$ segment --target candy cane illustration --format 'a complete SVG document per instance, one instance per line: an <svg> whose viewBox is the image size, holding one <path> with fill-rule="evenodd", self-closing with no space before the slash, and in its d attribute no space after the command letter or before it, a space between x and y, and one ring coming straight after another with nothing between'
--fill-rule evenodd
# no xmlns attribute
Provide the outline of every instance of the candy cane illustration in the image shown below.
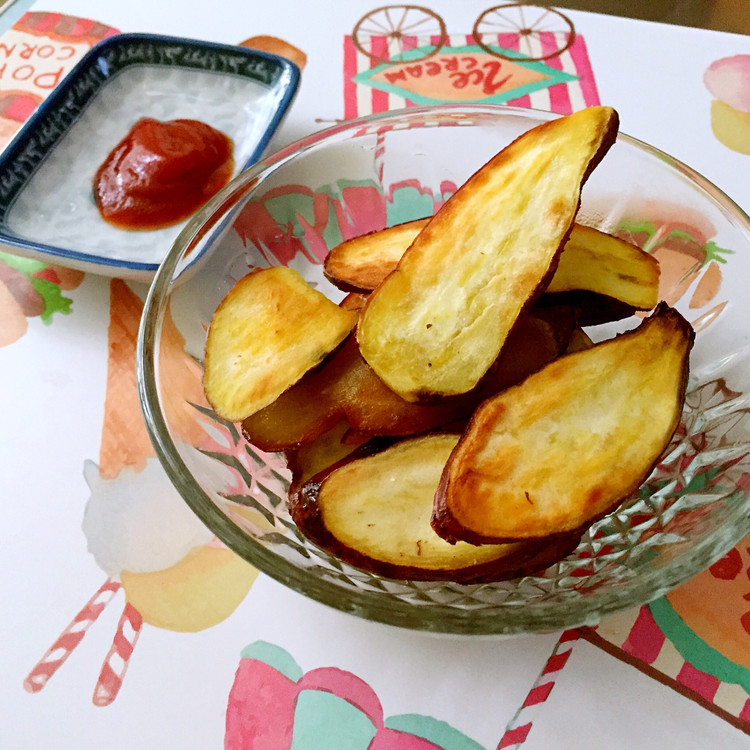
<svg viewBox="0 0 750 750"><path fill-rule="evenodd" d="M28 692L35 693L43 689L49 680L68 658L84 637L89 628L98 617L120 588L120 583L111 579L107 579L94 595L78 613L40 660L33 668L25 679L23 685Z"/></svg>
<svg viewBox="0 0 750 750"><path fill-rule="evenodd" d="M127 602L118 623L117 630L110 649L105 659L94 690L93 703L98 706L105 706L111 704L118 694L143 624L143 619L139 612Z"/></svg>
<svg viewBox="0 0 750 750"><path fill-rule="evenodd" d="M541 705L546 701L555 685L555 681L566 664L579 637L578 630L567 630L562 633L542 671L529 692L524 702L508 724L496 750L517 750L525 742L531 729L534 718L538 715Z"/></svg>

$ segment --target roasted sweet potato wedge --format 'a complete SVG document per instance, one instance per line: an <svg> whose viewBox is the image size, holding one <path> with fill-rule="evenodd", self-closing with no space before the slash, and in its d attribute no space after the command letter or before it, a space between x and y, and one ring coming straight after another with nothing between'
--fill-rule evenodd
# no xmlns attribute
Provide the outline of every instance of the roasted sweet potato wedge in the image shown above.
<svg viewBox="0 0 750 750"><path fill-rule="evenodd" d="M335 396L344 416L354 429L375 435L388 436L404 436L428 431L467 416L476 403L469 404L453 399L427 405L407 401L388 388L361 356L356 340L353 336L347 343L348 366L345 377L339 380L335 389Z"/></svg>
<svg viewBox="0 0 750 750"><path fill-rule="evenodd" d="M247 440L265 451L288 450L311 442L340 420L346 419L352 428L375 435L400 436L423 432L467 416L477 401L468 405L454 400L440 404L426 405L407 402L387 387L362 358L355 338L351 336L337 352L319 369L305 377L263 409L247 417L242 423L242 431Z"/></svg>
<svg viewBox="0 0 750 750"><path fill-rule="evenodd" d="M343 418L353 430L373 436L404 436L418 434L456 422L465 422L482 400L518 382L560 355L567 344L567 336L562 339L552 322L529 315L521 318L509 337L509 344L502 352L491 374L479 389L463 396L444 399L430 404L419 404L404 400L385 385L361 356L356 339L352 336L319 368L305 376L266 407L247 417L242 423L242 433L248 441L264 451L287 451L311 443Z"/></svg>
<svg viewBox="0 0 750 750"><path fill-rule="evenodd" d="M206 340L203 385L207 399L218 415L230 421L239 421L268 405L339 346L356 324L357 313L338 306L308 284L297 271L285 266L254 270L237 282L222 301L213 316Z"/></svg>
<svg viewBox="0 0 750 750"><path fill-rule="evenodd" d="M558 266L540 302L547 304L569 304L579 309L579 323L584 326L594 325L626 317L634 312L651 310L657 305L660 269L657 259L631 243L589 227L578 224L574 228L560 257Z"/></svg>
<svg viewBox="0 0 750 750"><path fill-rule="evenodd" d="M414 401L464 393L475 387L495 360L517 318L543 290L552 274L578 209L582 184L617 136L617 114L610 107L594 107L542 124L517 139L472 176L441 208L404 253L395 270L372 292L360 314L357 332L361 353L380 378L403 398Z"/></svg>
<svg viewBox="0 0 750 750"><path fill-rule="evenodd" d="M306 375L267 406L246 417L241 424L241 430L246 440L262 450L268 452L288 450L313 441L343 418L342 409L334 398L330 376L341 371L337 359L340 349L320 368Z"/></svg>
<svg viewBox="0 0 750 750"><path fill-rule="evenodd" d="M346 310L354 311L358 313L365 305L368 293L356 292L350 292L340 301L339 306Z"/></svg>
<svg viewBox="0 0 750 750"><path fill-rule="evenodd" d="M569 535L548 541L476 546L464 543L450 544L436 535L430 525L433 500L443 467L458 439L457 435L436 433L400 442L380 452L348 461L314 478L290 496L290 513L298 528L314 542L346 562L379 575L397 579L424 580L450 580L466 583L507 579L542 570L569 553L577 544L579 536Z"/></svg>
<svg viewBox="0 0 750 750"><path fill-rule="evenodd" d="M549 318L539 317L534 313L522 315L508 336L507 342L492 369L479 388L459 398L471 404L472 411L484 400L511 386L516 384L554 360L565 351L573 331L572 321L565 310L555 310L551 308L545 312L550 313ZM558 320L552 318L554 312L561 312Z"/></svg>
<svg viewBox="0 0 750 750"><path fill-rule="evenodd" d="M586 326L622 319L638 311L652 310L658 301L659 265L655 258L629 242L587 226L575 223L560 255L558 265L538 304L543 306L564 304L579 309L579 324ZM326 260L328 279L343 290L357 289L361 292L371 291L395 268L401 256L427 223L428 219L420 219L348 240L331 250ZM399 249L396 242L404 243Z"/></svg>
<svg viewBox="0 0 750 750"><path fill-rule="evenodd" d="M588 334L580 327L574 329L571 333L568 343L565 350L568 354L587 349L594 345L594 342Z"/></svg>
<svg viewBox="0 0 750 750"><path fill-rule="evenodd" d="M324 275L337 287L348 292L369 292L376 288L389 273L394 270L406 249L429 221L429 217L407 222L346 240L332 249L324 260Z"/></svg>
<svg viewBox="0 0 750 750"><path fill-rule="evenodd" d="M446 465L435 500L432 526L445 540L481 543L543 538L582 529L611 510L640 485L665 449L679 422L684 401L690 351L694 337L692 328L679 313L662 303L637 329L558 359L520 384L481 404Z"/></svg>

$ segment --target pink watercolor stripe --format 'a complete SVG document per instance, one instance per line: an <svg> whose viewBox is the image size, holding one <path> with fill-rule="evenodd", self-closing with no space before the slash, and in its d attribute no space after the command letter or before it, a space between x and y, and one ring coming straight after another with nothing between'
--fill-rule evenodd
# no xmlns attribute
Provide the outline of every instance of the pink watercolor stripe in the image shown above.
<svg viewBox="0 0 750 750"><path fill-rule="evenodd" d="M357 86L353 79L357 72L357 50L353 42L352 37L345 37L343 54L344 56L344 115L347 120L358 116L357 99Z"/></svg>
<svg viewBox="0 0 750 750"><path fill-rule="evenodd" d="M119 582L108 579L79 612L24 680L23 686L28 692L35 693L43 689L49 680L63 664L82 640L89 628L98 617L120 588Z"/></svg>
<svg viewBox="0 0 750 750"><path fill-rule="evenodd" d="M52 13L48 12L42 16L41 20L35 28L35 31L51 31L62 18L62 14L58 13Z"/></svg>
<svg viewBox="0 0 750 750"><path fill-rule="evenodd" d="M388 111L389 107L389 97L387 93L372 87L371 92L371 112L376 113ZM371 52L380 59L388 59L388 45L386 36L373 36L371 39ZM371 68L380 64L371 58Z"/></svg>
<svg viewBox="0 0 750 750"><path fill-rule="evenodd" d="M630 632L622 647L623 651L634 656L648 664L653 663L659 655L665 641L665 636L656 623L648 607L642 607Z"/></svg>
<svg viewBox="0 0 750 750"><path fill-rule="evenodd" d="M507 730L497 747L497 750L504 750L505 748L518 747L525 741L533 725L529 723L514 728L510 730Z"/></svg>
<svg viewBox="0 0 750 750"><path fill-rule="evenodd" d="M562 653L552 655L549 659L543 671L543 674L547 674L552 672L556 672L562 669L565 665L569 657L571 652L567 651Z"/></svg>
<svg viewBox="0 0 750 750"><path fill-rule="evenodd" d="M418 37L415 35L406 35L402 37L401 41L403 52L406 52L415 49L418 45Z"/></svg>
<svg viewBox="0 0 750 750"><path fill-rule="evenodd" d="M501 33L497 35L497 43L502 48L516 52L520 52L520 38L518 34L510 33ZM531 99L529 95L524 95L508 102L509 105L514 106L529 108L531 107Z"/></svg>
<svg viewBox="0 0 750 750"><path fill-rule="evenodd" d="M567 51L571 56L573 60L576 73L580 79L580 85L585 105L587 106L598 106L600 101L595 81L594 75L587 52L586 46L583 38L577 35L575 41Z"/></svg>
<svg viewBox="0 0 750 750"><path fill-rule="evenodd" d="M402 38L402 42L404 51L416 49L419 43L419 38L413 35L409 35ZM404 107L409 108L417 106L414 102L404 97Z"/></svg>
<svg viewBox="0 0 750 750"><path fill-rule="evenodd" d="M95 25L94 20L79 18L70 33L70 36L76 37L78 36L83 37L89 35Z"/></svg>
<svg viewBox="0 0 750 750"><path fill-rule="evenodd" d="M554 682L552 681L533 687L523 704L524 707L533 706L546 701L554 686Z"/></svg>
<svg viewBox="0 0 750 750"><path fill-rule="evenodd" d="M676 678L679 682L711 703L713 703L717 691L721 683L719 679L700 670L699 670L689 663L685 661Z"/></svg>
<svg viewBox="0 0 750 750"><path fill-rule="evenodd" d="M572 113L572 107L569 92L568 85L564 83L558 83L548 88L550 100L550 110L558 114L564 115ZM539 34L543 56L552 53L558 46L558 39L553 32L543 32ZM543 61L550 67L560 71L563 71L563 62L559 54L546 59Z"/></svg>
<svg viewBox="0 0 750 750"><path fill-rule="evenodd" d="M111 647L104 661L93 695L93 703L97 706L106 706L111 704L119 692L143 623L142 616L133 606L127 603L120 618L115 636Z"/></svg>

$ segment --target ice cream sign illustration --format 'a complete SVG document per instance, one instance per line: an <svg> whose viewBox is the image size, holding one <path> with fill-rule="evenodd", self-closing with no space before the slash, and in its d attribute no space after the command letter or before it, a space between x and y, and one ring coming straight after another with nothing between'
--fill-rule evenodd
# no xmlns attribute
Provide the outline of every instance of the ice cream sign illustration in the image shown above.
<svg viewBox="0 0 750 750"><path fill-rule="evenodd" d="M551 7L514 3L489 8L476 17L470 33L448 33L443 19L429 8L407 5L383 6L368 13L356 23L344 46L344 95L346 117L354 117L406 106L445 103L468 104L507 104L535 108L565 114L599 103L585 42L567 17Z"/></svg>
<svg viewBox="0 0 750 750"><path fill-rule="evenodd" d="M406 54L404 62L382 64L359 75L356 81L388 92L400 94L419 104L432 104L438 102L502 103L557 84L575 80L574 76L551 67L540 61L514 61L497 57L474 45L451 47L445 54L434 55L428 59L420 59L426 49L420 46Z"/></svg>

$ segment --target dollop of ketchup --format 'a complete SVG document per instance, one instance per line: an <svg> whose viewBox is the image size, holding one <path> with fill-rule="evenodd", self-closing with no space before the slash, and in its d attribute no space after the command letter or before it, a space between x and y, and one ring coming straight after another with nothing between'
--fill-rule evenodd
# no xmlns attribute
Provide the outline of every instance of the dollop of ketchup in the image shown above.
<svg viewBox="0 0 750 750"><path fill-rule="evenodd" d="M226 135L205 123L196 120L178 119L165 122L150 118L141 118L111 152L96 172L93 187L96 204L103 219L118 228L133 230L147 230L158 229L178 223L192 214L230 180L234 168L233 143Z"/></svg>

